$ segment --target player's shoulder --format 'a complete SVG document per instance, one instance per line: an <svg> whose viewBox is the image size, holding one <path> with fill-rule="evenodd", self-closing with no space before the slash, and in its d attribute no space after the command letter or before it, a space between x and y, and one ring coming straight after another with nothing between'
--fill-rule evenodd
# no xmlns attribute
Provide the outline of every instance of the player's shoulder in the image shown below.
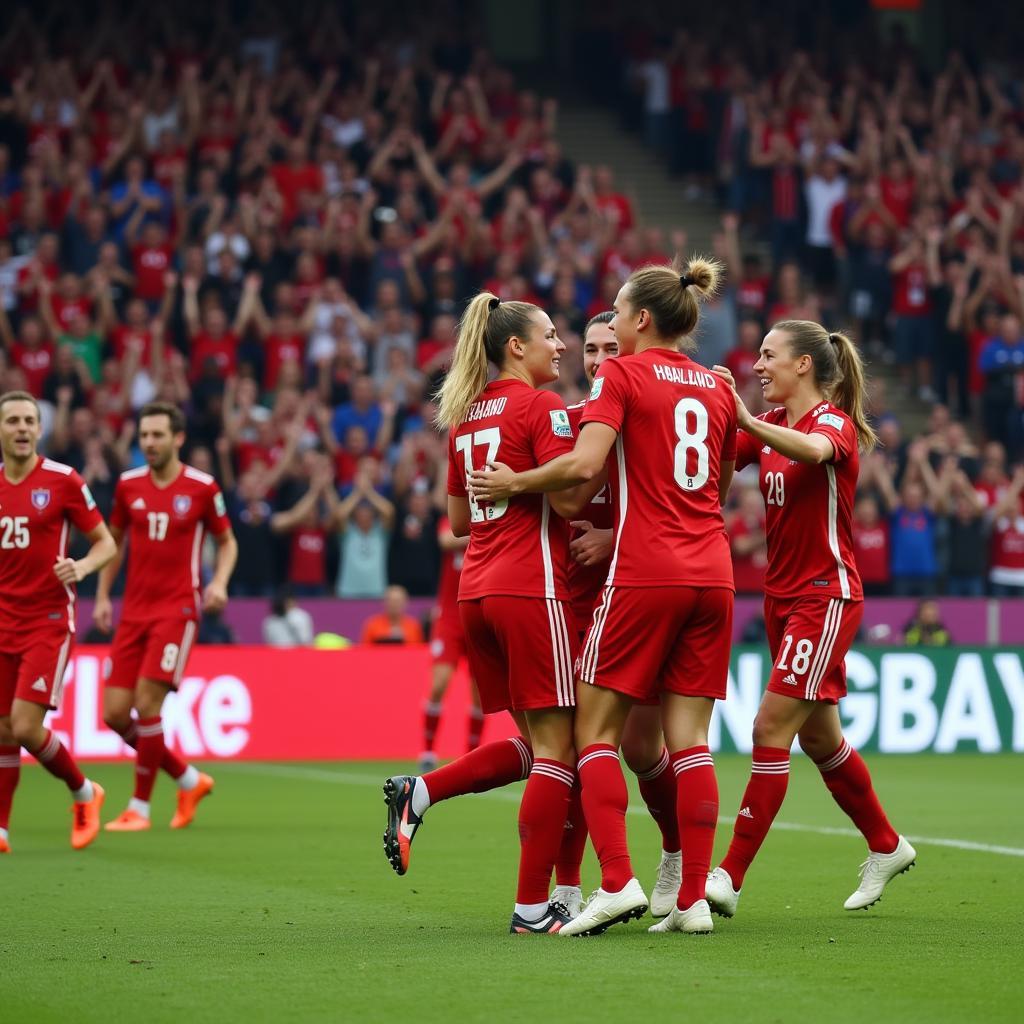
<svg viewBox="0 0 1024 1024"><path fill-rule="evenodd" d="M40 467L42 471L68 477L75 475L75 470L71 466L46 457L44 457Z"/></svg>
<svg viewBox="0 0 1024 1024"><path fill-rule="evenodd" d="M147 464L142 466L123 471L119 476L119 483L127 483L138 480L143 480L149 476L150 470Z"/></svg>
<svg viewBox="0 0 1024 1024"><path fill-rule="evenodd" d="M566 413L571 426L575 429L579 426L582 417L586 408L587 403L586 400L571 404L566 406Z"/></svg>
<svg viewBox="0 0 1024 1024"><path fill-rule="evenodd" d="M784 425L786 420L786 411L784 407L778 407L759 414L756 418L770 424L777 425Z"/></svg>
<svg viewBox="0 0 1024 1024"><path fill-rule="evenodd" d="M847 413L829 401L824 401L813 409L810 418L810 428L821 427L830 427L841 431L853 422Z"/></svg>
<svg viewBox="0 0 1024 1024"><path fill-rule="evenodd" d="M183 477L197 485L202 489L207 489L216 487L216 480L212 475L186 464L183 470Z"/></svg>

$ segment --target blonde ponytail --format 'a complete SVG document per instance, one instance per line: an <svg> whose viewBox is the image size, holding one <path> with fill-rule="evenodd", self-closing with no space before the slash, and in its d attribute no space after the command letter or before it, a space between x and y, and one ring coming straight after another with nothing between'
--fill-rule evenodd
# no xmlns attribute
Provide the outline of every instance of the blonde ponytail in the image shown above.
<svg viewBox="0 0 1024 1024"><path fill-rule="evenodd" d="M528 338L530 331L532 314L539 309L534 304L517 301L503 302L491 292L481 292L471 300L461 319L451 367L437 394L438 406L436 421L442 428L453 429L463 422L471 406L486 384L488 361L500 369L504 363L506 343L513 335Z"/></svg>

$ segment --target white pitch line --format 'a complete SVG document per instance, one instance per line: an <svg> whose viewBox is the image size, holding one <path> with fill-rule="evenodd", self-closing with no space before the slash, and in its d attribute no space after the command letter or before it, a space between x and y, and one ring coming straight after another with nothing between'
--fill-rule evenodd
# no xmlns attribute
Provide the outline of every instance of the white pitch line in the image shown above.
<svg viewBox="0 0 1024 1024"><path fill-rule="evenodd" d="M343 771L335 771L292 765L264 765L241 762L225 762L218 766L218 770L227 769L252 774L261 774L276 777L292 777L337 784L380 787L383 781L382 777ZM988 844L959 839L908 835L907 839L916 844L1015 857L1024 857L1024 848ZM774 821L771 828L785 831L856 838L862 836L857 830L849 828L805 825L797 823ZM468 795L480 798L516 803L520 801L520 794L498 789L484 793ZM627 809L629 814L647 817L647 810L632 806ZM719 824L728 825L733 823L734 817L719 817Z"/></svg>

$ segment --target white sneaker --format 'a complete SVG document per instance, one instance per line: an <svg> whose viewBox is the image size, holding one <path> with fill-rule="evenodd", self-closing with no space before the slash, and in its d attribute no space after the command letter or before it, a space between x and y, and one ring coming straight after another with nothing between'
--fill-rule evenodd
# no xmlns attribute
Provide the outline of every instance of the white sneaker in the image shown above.
<svg viewBox="0 0 1024 1024"><path fill-rule="evenodd" d="M559 934L572 936L600 934L613 925L642 917L648 910L649 902L637 879L633 877L621 891L614 893L609 893L600 888L591 895L580 915L562 928Z"/></svg>
<svg viewBox="0 0 1024 1024"><path fill-rule="evenodd" d="M868 858L861 866L861 880L857 890L844 902L844 908L848 910L866 909L880 899L884 889L888 882L914 865L916 858L916 851L904 837L900 836L895 850L888 854L870 852Z"/></svg>
<svg viewBox="0 0 1024 1024"><path fill-rule="evenodd" d="M736 911L741 891L734 890L731 877L727 871L720 867L716 867L708 874L706 884L706 898L711 910L720 916L727 918L733 917Z"/></svg>
<svg viewBox="0 0 1024 1024"><path fill-rule="evenodd" d="M581 887L577 886L556 886L552 891L549 900L549 904L561 905L565 908L570 919L578 917L585 904L583 900Z"/></svg>
<svg viewBox="0 0 1024 1024"><path fill-rule="evenodd" d="M651 893L650 910L652 916L660 918L670 914L676 905L681 881L681 851L670 853L663 851L656 873L656 881Z"/></svg>
<svg viewBox="0 0 1024 1024"><path fill-rule="evenodd" d="M684 911L680 911L677 907L673 907L671 913L658 923L648 928L651 933L680 932L691 934L711 934L714 929L710 906L707 900L698 900Z"/></svg>

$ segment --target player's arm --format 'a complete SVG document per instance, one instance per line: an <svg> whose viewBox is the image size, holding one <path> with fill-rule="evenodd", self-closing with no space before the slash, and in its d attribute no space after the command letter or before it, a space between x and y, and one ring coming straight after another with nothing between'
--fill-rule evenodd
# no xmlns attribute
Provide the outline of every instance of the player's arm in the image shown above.
<svg viewBox="0 0 1024 1024"><path fill-rule="evenodd" d="M506 464L499 462L488 463L486 469L473 471L468 477L468 485L477 501L495 502L526 492L552 494L551 504L559 514L568 517L578 514L604 484L606 480L605 469L608 455L617 437L617 431L602 422L591 422L582 430L573 450L532 469L519 473L513 472ZM556 492L567 492L556 497Z"/></svg>
<svg viewBox="0 0 1024 1024"><path fill-rule="evenodd" d="M111 591L124 559L124 530L118 526L111 524L108 529L116 547L114 555L109 562L100 569L97 581L97 589L93 612L93 621L105 633L111 632L113 625L113 614L111 598Z"/></svg>
<svg viewBox="0 0 1024 1024"><path fill-rule="evenodd" d="M438 536L439 547L444 551L452 551L465 550L468 546L468 534L456 535L450 526L439 531ZM466 503L467 517L468 515L468 500Z"/></svg>
<svg viewBox="0 0 1024 1024"><path fill-rule="evenodd" d="M466 496L448 495L447 509L451 532L454 540L469 537L470 531L471 515L469 501Z"/></svg>
<svg viewBox="0 0 1024 1024"><path fill-rule="evenodd" d="M222 610L228 602L227 586L237 562L238 546L232 531L229 527L221 532L213 535L216 548L213 577L204 589L203 598L203 610L215 612Z"/></svg>
<svg viewBox="0 0 1024 1024"><path fill-rule="evenodd" d="M60 581L65 584L78 583L87 576L108 564L117 554L117 545L106 524L102 521L84 535L92 543L88 553L82 558L77 560L69 558L57 559L54 565L54 572Z"/></svg>
<svg viewBox="0 0 1024 1024"><path fill-rule="evenodd" d="M736 463L734 460L728 461L723 460L720 464L719 493L720 503L724 504L727 496L734 476Z"/></svg>

